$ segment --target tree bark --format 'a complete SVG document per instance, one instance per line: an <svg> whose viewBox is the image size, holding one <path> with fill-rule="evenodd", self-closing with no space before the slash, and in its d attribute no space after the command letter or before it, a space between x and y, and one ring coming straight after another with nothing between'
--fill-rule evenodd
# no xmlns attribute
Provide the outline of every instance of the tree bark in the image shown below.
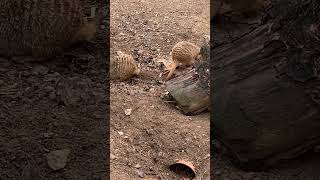
<svg viewBox="0 0 320 180"><path fill-rule="evenodd" d="M208 109L210 102L209 103L210 100L208 92L205 88L202 88L199 84L199 76L196 72L195 69L193 69L185 74L172 79L168 81L166 85L167 89L178 105L181 109L184 114L189 115L194 115L204 111L204 110Z"/></svg>

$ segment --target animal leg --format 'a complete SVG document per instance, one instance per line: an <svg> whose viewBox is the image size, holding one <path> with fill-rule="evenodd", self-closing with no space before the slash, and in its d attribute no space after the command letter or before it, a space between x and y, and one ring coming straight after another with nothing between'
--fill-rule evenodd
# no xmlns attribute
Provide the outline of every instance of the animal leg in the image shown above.
<svg viewBox="0 0 320 180"><path fill-rule="evenodd" d="M168 76L166 77L166 81L170 79L176 69L177 65L177 63L173 63L170 69Z"/></svg>

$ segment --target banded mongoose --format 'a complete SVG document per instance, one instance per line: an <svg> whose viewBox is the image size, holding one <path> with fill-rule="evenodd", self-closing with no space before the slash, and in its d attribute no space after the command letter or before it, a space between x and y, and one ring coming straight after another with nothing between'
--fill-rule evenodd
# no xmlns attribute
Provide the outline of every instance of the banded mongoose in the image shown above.
<svg viewBox="0 0 320 180"><path fill-rule="evenodd" d="M28 57L34 60L44 60L60 54L69 46L80 41L90 41L96 35L96 28L95 23L86 21L82 8L81 2L78 0L21 0L0 0L0 31L0 55L10 57Z"/></svg>
<svg viewBox="0 0 320 180"><path fill-rule="evenodd" d="M139 75L140 73L140 64L135 61L132 55L126 54L120 51L117 51L117 55L112 59L111 58L110 67L110 77L112 80L116 80L125 81L135 75Z"/></svg>
<svg viewBox="0 0 320 180"><path fill-rule="evenodd" d="M185 41L181 41L174 45L173 49L172 47L171 55L172 63L171 62L169 69L168 67L169 72L166 78L166 81L170 79L177 67L181 64L185 66L191 66L195 61L200 59L201 55L200 54L200 47L190 42Z"/></svg>

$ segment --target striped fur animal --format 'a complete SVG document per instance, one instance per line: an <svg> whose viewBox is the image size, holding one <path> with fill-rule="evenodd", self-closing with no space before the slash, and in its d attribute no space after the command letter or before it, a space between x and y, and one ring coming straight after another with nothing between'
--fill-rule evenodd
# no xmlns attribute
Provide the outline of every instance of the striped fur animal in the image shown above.
<svg viewBox="0 0 320 180"><path fill-rule="evenodd" d="M191 66L195 61L200 59L201 55L200 54L200 47L190 42L184 41L183 41L176 43L171 52L172 65L168 68L169 72L166 78L166 81L170 79L177 67L181 64L185 66Z"/></svg>
<svg viewBox="0 0 320 180"><path fill-rule="evenodd" d="M78 0L1 0L0 3L0 55L11 57L30 57L34 60L47 59L60 53L66 48L72 44L81 41L89 41L95 36L96 30L95 23L86 21L82 8L81 2Z"/></svg>
<svg viewBox="0 0 320 180"><path fill-rule="evenodd" d="M116 80L125 81L135 75L139 75L140 73L140 64L136 62L132 56L124 53L120 51L118 51L117 54L114 59L111 60L110 67L110 77L112 80Z"/></svg>

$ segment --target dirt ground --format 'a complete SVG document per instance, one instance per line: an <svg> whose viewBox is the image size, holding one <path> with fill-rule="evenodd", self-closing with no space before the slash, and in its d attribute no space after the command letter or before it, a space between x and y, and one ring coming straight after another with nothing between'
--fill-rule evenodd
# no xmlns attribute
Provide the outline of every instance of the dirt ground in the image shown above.
<svg viewBox="0 0 320 180"><path fill-rule="evenodd" d="M111 147L111 179L119 179L124 180L139 179L139 177L158 179L179 179L178 175L170 171L167 167L177 159L182 159L190 161L195 165L198 178L209 179L209 137L210 125L208 112L195 116L185 116L173 105L163 97L166 92L165 86L158 76L164 68L156 61L163 58L168 59L171 50L175 43L186 40L200 45L210 33L209 18L209 0L202 1L182 0L165 1L127 0L129 1L111 0L111 57L119 50L132 54L142 67L142 74L125 82L111 82L111 123L110 139ZM132 109L132 114L128 116L124 113L126 109Z"/></svg>
<svg viewBox="0 0 320 180"><path fill-rule="evenodd" d="M49 61L38 63L26 63L18 64L4 58L0 59L0 154L0 180L11 180L21 179L25 180L38 179L106 179L108 154L107 143L108 136L106 116L108 105L108 99L106 83L107 65L107 43L108 11L107 4L101 1L87 1L85 5L86 16L90 14L91 7L97 7L98 33L94 42L77 46L68 50L64 56L55 58ZM47 155L58 150L65 149L70 152L67 158L66 164L63 169L55 171L48 166Z"/></svg>
<svg viewBox="0 0 320 180"><path fill-rule="evenodd" d="M213 179L222 180L318 180L320 177L320 154L313 151L305 153L305 154L294 159L282 162L276 165L272 168L267 171L257 172L246 172L241 170L231 163L229 158L227 154L221 152L219 146L215 146L217 147L212 149L213 154L211 155L212 159L211 176ZM220 45L224 43L228 43L249 32L253 29L259 26L260 17L252 19L230 22L225 21L221 29L216 26L212 25L212 31L214 39L214 45ZM213 144L218 144L213 138L212 140ZM213 127L214 125L214 118L213 120ZM243 23L236 23L241 22Z"/></svg>

